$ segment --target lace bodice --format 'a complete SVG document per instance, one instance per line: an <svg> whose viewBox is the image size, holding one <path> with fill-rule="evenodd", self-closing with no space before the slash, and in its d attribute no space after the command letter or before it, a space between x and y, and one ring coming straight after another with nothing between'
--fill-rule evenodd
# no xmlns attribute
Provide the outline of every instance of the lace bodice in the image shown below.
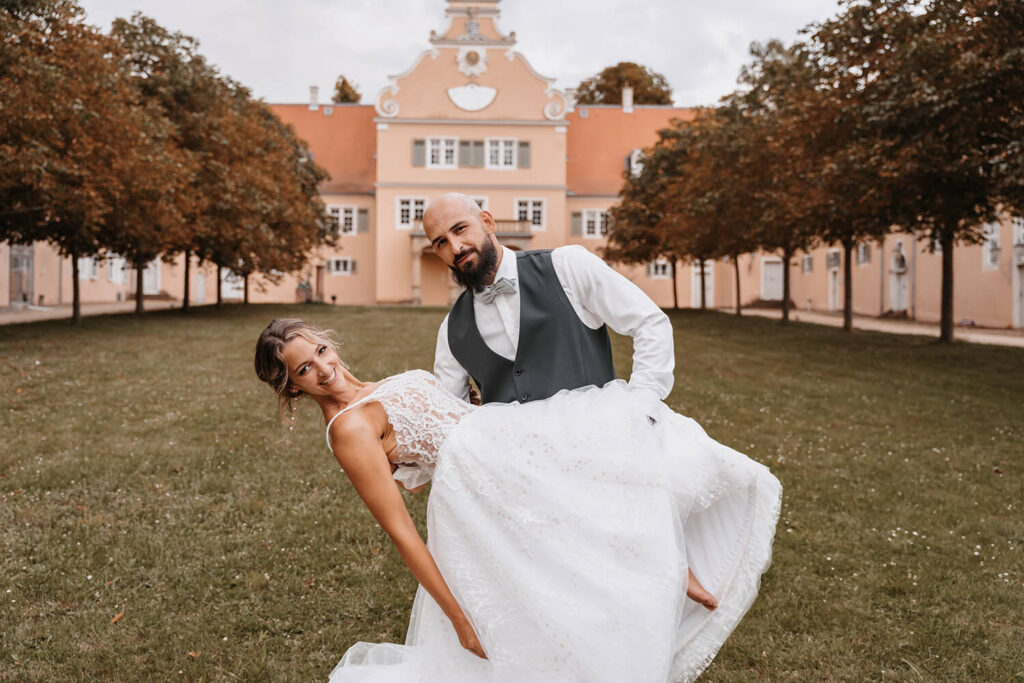
<svg viewBox="0 0 1024 683"><path fill-rule="evenodd" d="M338 412L328 424L326 438L330 449L330 427L334 420L343 413L365 402L378 402L383 407L394 430L397 446L394 461L400 465L393 476L410 488L421 485L429 479L439 451L453 426L476 407L459 399L444 389L433 375L423 370L412 370L383 379L372 392Z"/></svg>

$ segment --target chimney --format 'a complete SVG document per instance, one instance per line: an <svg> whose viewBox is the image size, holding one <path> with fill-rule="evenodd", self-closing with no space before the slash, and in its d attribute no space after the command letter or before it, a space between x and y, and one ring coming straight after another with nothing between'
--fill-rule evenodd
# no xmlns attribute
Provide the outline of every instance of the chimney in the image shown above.
<svg viewBox="0 0 1024 683"><path fill-rule="evenodd" d="M310 95L309 110L314 111L318 110L318 94L319 88L315 84L310 87Z"/></svg>
<svg viewBox="0 0 1024 683"><path fill-rule="evenodd" d="M623 86L622 93L622 108L624 113L632 113L634 109L633 102L633 87L628 83Z"/></svg>

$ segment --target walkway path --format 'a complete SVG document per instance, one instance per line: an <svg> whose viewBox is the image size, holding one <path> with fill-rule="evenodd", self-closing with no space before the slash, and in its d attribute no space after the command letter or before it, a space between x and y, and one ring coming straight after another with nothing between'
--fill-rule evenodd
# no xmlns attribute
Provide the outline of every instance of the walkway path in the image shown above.
<svg viewBox="0 0 1024 683"><path fill-rule="evenodd" d="M35 306L22 307L0 308L0 325L14 324L56 319L71 319L71 304L66 305L41 307ZM82 303L81 312L83 316L91 316L121 313L130 313L135 310L135 301L126 301L115 303ZM180 308L181 300L161 300L145 300L144 305L146 311L165 310L171 308Z"/></svg>
<svg viewBox="0 0 1024 683"><path fill-rule="evenodd" d="M898 334L938 337L940 332L938 324L926 323L915 321L872 317L868 316L854 316L853 325L855 329ZM1024 348L1024 330L958 327L954 331L954 340L964 342L1008 346ZM843 325L842 313L813 312L790 310L790 320L839 327ZM755 315L779 319L782 310L772 309L748 308L743 310L744 315ZM730 312L735 309L720 309L724 312Z"/></svg>

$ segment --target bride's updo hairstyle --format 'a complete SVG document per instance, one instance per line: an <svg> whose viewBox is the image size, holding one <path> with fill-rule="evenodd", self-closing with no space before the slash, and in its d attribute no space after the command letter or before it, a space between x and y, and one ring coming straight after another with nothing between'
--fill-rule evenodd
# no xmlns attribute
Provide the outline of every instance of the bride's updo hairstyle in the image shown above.
<svg viewBox="0 0 1024 683"><path fill-rule="evenodd" d="M303 395L301 391L294 392L288 377L287 365L283 357L283 347L292 340L300 337L315 345L325 344L337 351L337 346L331 331L319 329L300 319L275 319L262 331L256 344L254 366L258 378L272 387L277 395L281 414L284 418L286 413L294 414L296 399Z"/></svg>

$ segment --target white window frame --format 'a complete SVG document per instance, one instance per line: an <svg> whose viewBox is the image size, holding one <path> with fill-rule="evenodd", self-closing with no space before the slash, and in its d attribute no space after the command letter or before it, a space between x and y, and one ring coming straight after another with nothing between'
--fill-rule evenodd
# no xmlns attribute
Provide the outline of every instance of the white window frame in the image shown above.
<svg viewBox="0 0 1024 683"><path fill-rule="evenodd" d="M79 280L97 280L99 276L99 259L95 256L89 257L80 257L78 262L79 274Z"/></svg>
<svg viewBox="0 0 1024 683"><path fill-rule="evenodd" d="M582 212L582 236L586 239L599 239L606 238L609 226L609 212L604 209L584 209ZM604 231L602 234L602 222L603 222Z"/></svg>
<svg viewBox="0 0 1024 683"><path fill-rule="evenodd" d="M1024 218L1020 217L1012 217L1012 223L1014 227L1014 244L1019 245L1024 244Z"/></svg>
<svg viewBox="0 0 1024 683"><path fill-rule="evenodd" d="M642 149L637 148L632 150L629 159L629 171L631 176L634 177L638 176L642 173L645 157Z"/></svg>
<svg viewBox="0 0 1024 683"><path fill-rule="evenodd" d="M402 230L410 230L415 224L417 220L421 220L428 201L427 197L419 196L402 196L396 197L395 206L395 220L396 228ZM403 202L408 202L409 218L407 222L403 222L402 213L402 206Z"/></svg>
<svg viewBox="0 0 1024 683"><path fill-rule="evenodd" d="M129 281L129 277L126 258L116 255L112 255L107 258L107 278L108 282L118 284L127 284Z"/></svg>
<svg viewBox="0 0 1024 683"><path fill-rule="evenodd" d="M840 249L834 248L830 248L826 260L826 270L838 270L841 266L842 258ZM835 263L834 265L829 265L829 261L834 257Z"/></svg>
<svg viewBox="0 0 1024 683"><path fill-rule="evenodd" d="M328 214L337 219L336 228L336 234L342 236L355 235L357 232L357 208L355 205L337 204L328 204L327 207Z"/></svg>
<svg viewBox="0 0 1024 683"><path fill-rule="evenodd" d="M864 242L857 245L857 262L858 266L869 266L871 261L871 247L870 243Z"/></svg>
<svg viewBox="0 0 1024 683"><path fill-rule="evenodd" d="M326 267L327 272L332 275L337 275L350 276L354 273L355 259L347 257L332 258L327 260Z"/></svg>
<svg viewBox="0 0 1024 683"><path fill-rule="evenodd" d="M518 138L485 138L485 146L484 153L485 169L492 170L513 170L518 168ZM498 153L498 162L494 164L491 160L491 148L496 144ZM507 152L511 152L511 157L509 161Z"/></svg>
<svg viewBox="0 0 1024 683"><path fill-rule="evenodd" d="M985 235L985 240L982 245L982 270L998 270L999 266L999 253L1001 249L1000 231L1001 225L997 222L991 222L984 225ZM993 247L997 257L993 260Z"/></svg>
<svg viewBox="0 0 1024 683"><path fill-rule="evenodd" d="M515 220L530 220L532 231L542 231L546 230L547 208L546 198L524 197L518 197L513 200L513 216ZM520 219L520 204L524 202L529 202L527 211L528 215L527 219ZM538 203L540 212L540 223L535 222L536 215L535 214L538 208Z"/></svg>
<svg viewBox="0 0 1024 683"><path fill-rule="evenodd" d="M433 169L458 169L458 146L459 138L451 136L437 136L426 138L426 167ZM451 154L451 162L447 161L446 158L449 150ZM438 153L436 163L434 160L434 155L435 147Z"/></svg>
<svg viewBox="0 0 1024 683"><path fill-rule="evenodd" d="M481 210L485 211L489 211L489 197L485 196L475 196L471 198L480 206Z"/></svg>
<svg viewBox="0 0 1024 683"><path fill-rule="evenodd" d="M813 254L804 254L802 261L801 269L803 274L813 273Z"/></svg>
<svg viewBox="0 0 1024 683"><path fill-rule="evenodd" d="M648 278L654 280L661 280L671 278L671 263L666 259L658 259L648 263L647 274L648 272Z"/></svg>

